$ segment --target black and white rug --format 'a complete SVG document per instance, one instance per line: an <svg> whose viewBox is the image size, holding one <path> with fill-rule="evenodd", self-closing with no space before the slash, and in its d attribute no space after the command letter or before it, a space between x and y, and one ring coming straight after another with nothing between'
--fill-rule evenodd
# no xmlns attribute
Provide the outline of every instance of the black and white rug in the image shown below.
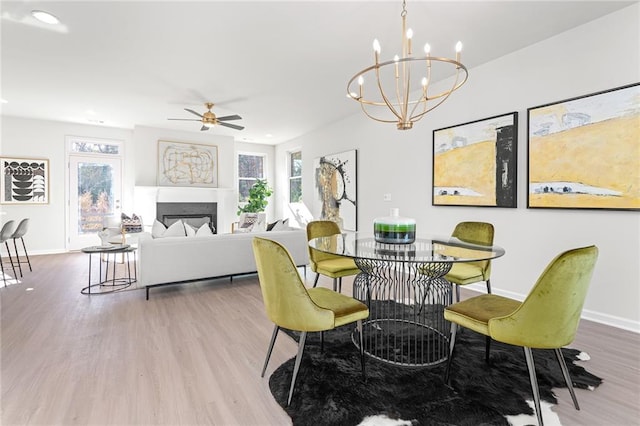
<svg viewBox="0 0 640 426"><path fill-rule="evenodd" d="M351 339L353 324L325 333L324 353L320 352L319 333L309 334L291 405L286 405L295 357L288 360L273 373L269 381L271 392L276 400L290 416L294 426L348 425L456 425L460 426L536 424L531 402L532 398L527 369L522 348L492 342L490 367L484 361L484 337L467 329L459 333L451 375L451 388L443 383L444 364L428 368L405 368L391 365L366 357L366 383L362 378L358 351ZM557 360L552 350L533 350L543 407L549 407L557 401L551 388L563 388L561 397L570 400ZM603 381L576 364L582 353L573 349L562 349L575 387L594 389ZM553 424L554 413L544 412L545 424Z"/></svg>

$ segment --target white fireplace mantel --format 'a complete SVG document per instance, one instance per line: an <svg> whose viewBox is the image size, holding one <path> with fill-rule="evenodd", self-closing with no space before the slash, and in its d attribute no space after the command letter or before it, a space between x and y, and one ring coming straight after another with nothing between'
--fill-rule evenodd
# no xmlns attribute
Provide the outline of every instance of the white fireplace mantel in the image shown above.
<svg viewBox="0 0 640 426"><path fill-rule="evenodd" d="M145 227L150 227L156 217L156 203L161 202L190 203L188 202L214 202L218 204L217 208L218 212L217 225L218 233L226 233L230 232L232 224L236 219L237 205L237 198L233 189L229 188L178 187L150 186L136 186L134 189L134 211L138 214L142 216Z"/></svg>

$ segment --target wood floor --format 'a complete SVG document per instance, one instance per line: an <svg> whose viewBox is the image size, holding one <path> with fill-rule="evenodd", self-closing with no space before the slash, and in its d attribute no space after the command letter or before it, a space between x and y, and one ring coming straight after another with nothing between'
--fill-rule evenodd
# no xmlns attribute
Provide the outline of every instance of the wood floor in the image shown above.
<svg viewBox="0 0 640 426"><path fill-rule="evenodd" d="M144 290L131 289L108 295L81 296L80 289L87 284L88 260L84 253L33 256L34 272L27 272L20 283L0 289L1 309L1 425L291 425L290 419L274 401L268 387L268 377L275 368L296 353L296 344L282 334L278 339L265 378L259 378L272 327L265 315L256 276L238 277L231 282L224 280L152 289L149 301L145 301ZM582 411L574 411L567 389L557 389L558 411L563 425L640 425L640 335L583 320L574 346L588 352L592 359L583 364L591 372L604 378L604 383L595 391L576 390ZM350 281L345 279L344 293L350 292ZM308 270L307 282L312 283L313 274ZM330 286L330 281L321 279L321 285Z"/></svg>

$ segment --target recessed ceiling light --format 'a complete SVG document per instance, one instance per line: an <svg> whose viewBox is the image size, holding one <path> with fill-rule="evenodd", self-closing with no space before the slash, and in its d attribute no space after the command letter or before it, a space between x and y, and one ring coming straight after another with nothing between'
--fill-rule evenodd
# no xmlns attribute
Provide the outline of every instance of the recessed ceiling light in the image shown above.
<svg viewBox="0 0 640 426"><path fill-rule="evenodd" d="M268 134L264 135L268 138L270 138L274 136L271 134Z"/></svg>
<svg viewBox="0 0 640 426"><path fill-rule="evenodd" d="M55 25L60 23L59 19L55 16L47 12L39 10L35 10L31 11L31 13L34 18L44 23L48 24Z"/></svg>

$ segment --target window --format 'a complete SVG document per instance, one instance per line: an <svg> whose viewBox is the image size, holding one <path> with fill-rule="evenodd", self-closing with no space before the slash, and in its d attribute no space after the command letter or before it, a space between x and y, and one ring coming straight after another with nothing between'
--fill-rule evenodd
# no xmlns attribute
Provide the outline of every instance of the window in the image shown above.
<svg viewBox="0 0 640 426"><path fill-rule="evenodd" d="M248 201L249 191L257 179L265 179L265 156L258 154L239 154L238 159L238 184L239 202L243 203Z"/></svg>
<svg viewBox="0 0 640 426"><path fill-rule="evenodd" d="M302 155L301 151L298 151L289 153L289 202L293 203L302 201Z"/></svg>

